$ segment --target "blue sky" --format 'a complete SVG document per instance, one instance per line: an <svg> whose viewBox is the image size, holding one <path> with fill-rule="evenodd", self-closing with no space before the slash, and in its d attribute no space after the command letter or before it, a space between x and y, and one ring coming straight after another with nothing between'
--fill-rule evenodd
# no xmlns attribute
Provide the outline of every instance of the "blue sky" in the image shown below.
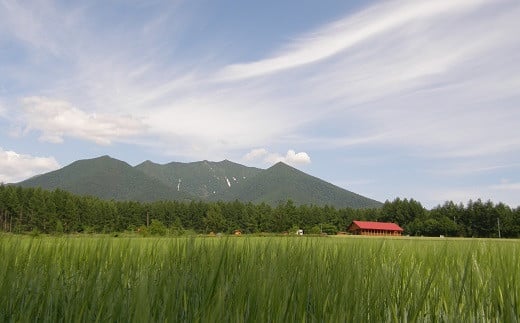
<svg viewBox="0 0 520 323"><path fill-rule="evenodd" d="M152 1L21 1L0 0L0 182L13 182L62 167L74 161L107 154L135 165L147 159L159 162L227 159L247 165L266 168L281 160L301 170L352 191L383 201L398 197L418 199L429 209L447 200L466 203L470 199L489 199L516 207L520 205L520 41L520 4L519 0L353 1Z"/></svg>

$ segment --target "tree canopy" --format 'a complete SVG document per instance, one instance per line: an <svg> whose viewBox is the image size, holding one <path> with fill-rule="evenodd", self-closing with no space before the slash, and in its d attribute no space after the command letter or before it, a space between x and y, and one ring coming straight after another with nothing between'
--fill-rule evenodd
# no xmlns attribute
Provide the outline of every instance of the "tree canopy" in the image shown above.
<svg viewBox="0 0 520 323"><path fill-rule="evenodd" d="M368 209L336 208L329 206L301 205L297 206L290 200L280 203L274 207L264 203L257 204L240 202L162 201L147 203L131 201L110 201L92 197L75 195L62 190L46 191L39 188L22 188L18 186L0 185L0 230L10 232L73 233L77 232L94 233L120 232L150 225L149 232L157 234L164 234L166 229L176 232L190 230L199 233L219 232L228 233L238 230L244 233L272 232L277 233L292 231L296 227L308 232L334 234L339 231L345 231L353 220L383 221L397 223L410 235L436 236L487 237L520 237L520 208L513 209L502 203L495 204L490 201L470 201L465 205L448 202L428 211L416 200L398 198L391 202L387 200L381 208Z"/></svg>

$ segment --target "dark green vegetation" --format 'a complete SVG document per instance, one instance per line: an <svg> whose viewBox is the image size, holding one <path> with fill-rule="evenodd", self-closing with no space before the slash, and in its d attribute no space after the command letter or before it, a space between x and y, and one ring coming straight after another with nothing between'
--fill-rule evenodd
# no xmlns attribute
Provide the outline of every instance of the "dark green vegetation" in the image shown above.
<svg viewBox="0 0 520 323"><path fill-rule="evenodd" d="M330 205L343 208L347 207L356 208L377 207L381 206L381 203L342 189L336 186L315 177L310 176L298 170L280 162L271 167L249 181L245 181L238 185L231 187L229 200L237 199L241 201L257 203L265 202L271 205L276 205L286 202L289 198L297 205L307 204L316 205Z"/></svg>
<svg viewBox="0 0 520 323"><path fill-rule="evenodd" d="M183 163L173 162L168 164L162 165L147 161L136 166L135 169L139 170L149 176L159 180L165 184L179 190L187 193L194 197L198 197L202 199L211 200L222 199L224 195L228 192L230 187L234 187L246 180L259 174L263 170L256 168L248 167L225 160L221 162L204 161L189 163Z"/></svg>
<svg viewBox="0 0 520 323"><path fill-rule="evenodd" d="M456 240L333 238L274 237L266 238L171 238L23 237L0 234L0 321L79 322L408 322L517 322L520 315L520 243L509 240Z"/></svg>
<svg viewBox="0 0 520 323"><path fill-rule="evenodd" d="M301 228L307 233L325 233L334 234L338 231L345 231L352 220L388 221L397 223L405 229L405 234L431 236L498 237L500 228L500 237L520 237L520 208L512 209L502 203L496 205L491 202L471 201L465 206L448 202L429 211L423 208L418 201L397 199L392 202L385 202L381 208L371 209L337 208L326 206L295 205L291 200L273 207L265 203L258 204L238 202L162 201L147 203L131 201L109 201L91 197L74 195L63 190L47 191L37 188L26 188L0 185L0 230L11 232L58 233L68 233L83 232L92 233L134 231L140 228L142 233L163 234L169 233L180 234L186 231L201 233L218 232L231 233L235 230L240 230L244 233L272 232L277 233L291 231Z"/></svg>
<svg viewBox="0 0 520 323"><path fill-rule="evenodd" d="M104 199L129 200L149 201L156 200L187 200L192 197L184 192L180 192L156 179L148 176L124 162L106 156L98 158L77 161L61 169L31 178L18 184L23 187L40 187L48 190L61 189L75 194L95 196Z"/></svg>
<svg viewBox="0 0 520 323"><path fill-rule="evenodd" d="M274 206L290 199L295 205L310 204L324 206L363 208L381 206L381 203L346 190L304 173L282 163L277 164L266 170L248 167L228 161L216 162L172 163L161 165L148 161L133 167L119 160L104 156L98 158L78 161L59 170L31 178L17 184L23 187L39 187L47 190L62 189L76 194L93 196L105 199L126 200L145 202L164 200L173 201L192 200L215 201L234 201L264 203Z"/></svg>

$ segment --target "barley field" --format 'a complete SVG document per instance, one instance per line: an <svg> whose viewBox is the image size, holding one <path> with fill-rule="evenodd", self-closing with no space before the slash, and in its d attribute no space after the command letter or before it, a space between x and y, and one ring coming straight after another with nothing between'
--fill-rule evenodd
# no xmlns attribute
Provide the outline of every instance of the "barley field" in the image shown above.
<svg viewBox="0 0 520 323"><path fill-rule="evenodd" d="M324 237L212 237L155 238L79 236L39 237L0 235L0 322L311 322L518 322L520 317L520 242L516 240L443 239Z"/></svg>

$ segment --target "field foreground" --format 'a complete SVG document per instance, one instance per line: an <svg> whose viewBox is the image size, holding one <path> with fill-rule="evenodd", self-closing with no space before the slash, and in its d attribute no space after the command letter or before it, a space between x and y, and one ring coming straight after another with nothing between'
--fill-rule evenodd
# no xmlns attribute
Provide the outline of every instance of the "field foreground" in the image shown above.
<svg viewBox="0 0 520 323"><path fill-rule="evenodd" d="M284 322L297 321L335 322L432 321L481 321L518 322L520 315L520 243L516 240L435 240L374 238L370 239L298 237L181 238L28 237L0 235L0 321L84 322L105 321L135 322L170 321Z"/></svg>

